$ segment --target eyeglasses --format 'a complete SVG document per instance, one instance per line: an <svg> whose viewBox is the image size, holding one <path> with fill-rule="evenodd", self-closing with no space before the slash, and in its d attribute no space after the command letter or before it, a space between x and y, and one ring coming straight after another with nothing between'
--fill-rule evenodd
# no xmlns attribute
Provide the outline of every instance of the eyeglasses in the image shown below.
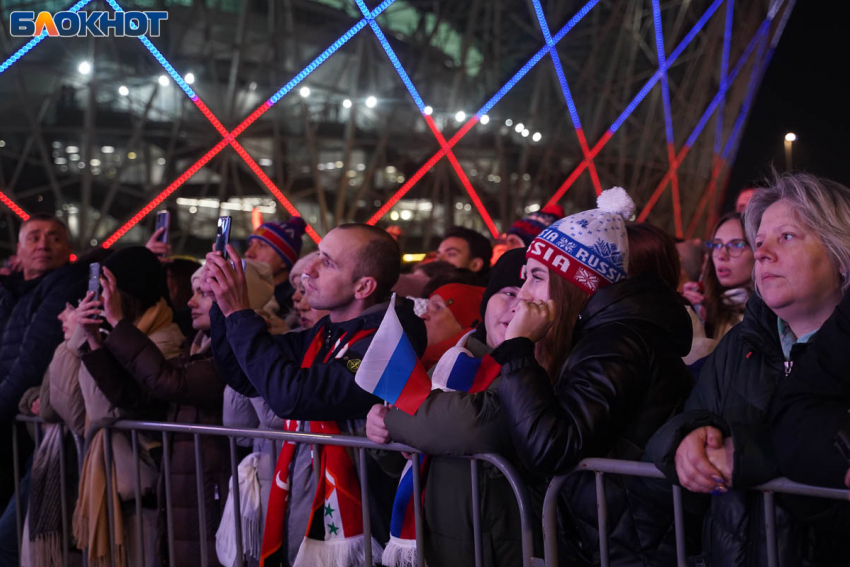
<svg viewBox="0 0 850 567"><path fill-rule="evenodd" d="M725 243L719 240L711 241L706 241L704 244L709 253L719 252L721 249L725 248L729 257L740 257L746 249L750 248L748 243L741 239L735 239Z"/></svg>

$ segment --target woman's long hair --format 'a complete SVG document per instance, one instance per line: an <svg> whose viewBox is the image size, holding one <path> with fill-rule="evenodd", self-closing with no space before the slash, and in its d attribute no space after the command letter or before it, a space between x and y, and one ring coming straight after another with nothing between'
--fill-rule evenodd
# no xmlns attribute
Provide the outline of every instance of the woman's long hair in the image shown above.
<svg viewBox="0 0 850 567"><path fill-rule="evenodd" d="M535 351L537 359L547 372L553 384L558 378L561 368L572 350L574 337L574 331L581 311L589 299L588 295L582 290L549 269L549 298L555 302L555 321L544 338L537 343Z"/></svg>
<svg viewBox="0 0 850 567"><path fill-rule="evenodd" d="M724 304L723 295L729 288L722 286L717 277L712 251L708 255L702 278L705 291L705 311L706 315L705 326L706 337L720 339L715 335L719 330L737 322L740 312L737 308ZM714 239L717 232L722 225L731 220L739 222L744 233L744 227L742 217L739 213L730 212L720 218L711 232L711 238ZM747 241L745 232L743 240Z"/></svg>

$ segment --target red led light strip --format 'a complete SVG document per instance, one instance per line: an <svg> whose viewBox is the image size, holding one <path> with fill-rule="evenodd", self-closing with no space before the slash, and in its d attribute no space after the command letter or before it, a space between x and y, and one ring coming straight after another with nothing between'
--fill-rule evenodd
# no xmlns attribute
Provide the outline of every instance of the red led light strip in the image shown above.
<svg viewBox="0 0 850 567"><path fill-rule="evenodd" d="M448 146L447 142L430 115L423 115L426 122L446 155L473 203L483 219L494 239L499 237L498 229L492 219L454 154Z"/></svg>
<svg viewBox="0 0 850 567"><path fill-rule="evenodd" d="M283 194L253 159L235 139L235 136L242 132L271 107L267 101L244 120L232 133L227 130L207 106L197 97L192 100L202 113L211 123L223 138L222 140L151 201L104 242L103 247L108 248L120 239L134 226L150 213L228 145L232 147L272 194L292 216L301 216L294 206ZM305 232L317 243L321 240L320 236L308 223Z"/></svg>
<svg viewBox="0 0 850 567"><path fill-rule="evenodd" d="M23 220L25 221L29 219L30 215L21 208L10 198L4 193L0 190L0 201L4 204L14 213Z"/></svg>

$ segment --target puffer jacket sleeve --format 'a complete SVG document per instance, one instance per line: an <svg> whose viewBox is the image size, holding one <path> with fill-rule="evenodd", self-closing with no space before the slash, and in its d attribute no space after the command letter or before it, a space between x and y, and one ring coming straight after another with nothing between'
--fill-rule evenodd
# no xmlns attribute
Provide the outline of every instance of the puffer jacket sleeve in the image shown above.
<svg viewBox="0 0 850 567"><path fill-rule="evenodd" d="M676 451L684 438L695 429L705 426L711 426L720 430L724 437L731 436L734 444L734 456L732 486L736 488L748 488L775 478L779 475L768 422L757 423L738 420L725 414L726 398L732 388L731 382L739 373L739 365L734 355L738 349L739 333L734 329L723 338L715 351L708 357L695 387L685 405L684 412L670 420L653 436L647 447L647 455L671 482L679 483L675 463Z"/></svg>
<svg viewBox="0 0 850 567"><path fill-rule="evenodd" d="M81 361L79 350L85 340L85 336L81 328L78 328L70 339L58 347L55 353L48 372L48 386L51 406L65 424L78 436L83 436L85 432L86 408L80 385L79 374Z"/></svg>
<svg viewBox="0 0 850 567"><path fill-rule="evenodd" d="M177 404L220 407L224 388L212 358L200 358L190 359L185 357L168 359L153 341L131 323L125 320L118 323L106 340L104 346L138 383L143 389L148 391L155 398Z"/></svg>
<svg viewBox="0 0 850 567"><path fill-rule="evenodd" d="M498 392L501 379L497 378L486 391L473 394L462 392L432 391L413 416L394 408L392 408L384 421L394 441L409 445L431 455L468 455L476 453L512 453L510 434L507 429Z"/></svg>
<svg viewBox="0 0 850 567"><path fill-rule="evenodd" d="M315 363L309 368L301 368L302 359L306 349L305 338L312 335L306 332L298 332L275 336L268 333L264 320L252 310L234 312L226 318L226 339L229 344L229 352L238 363L240 375L248 377L255 390L264 399L275 414L283 418L305 420L342 420L363 418L369 410L379 399L359 387L344 363L333 361L328 364ZM355 342L358 352L366 352L374 334ZM251 395L250 391L244 391L227 376L228 383L238 391Z"/></svg>
<svg viewBox="0 0 850 567"><path fill-rule="evenodd" d="M225 386L223 398L224 402L223 405L222 422L225 427L252 429L257 429L259 425L259 419L249 398L237 392L229 386ZM236 437L237 444L244 447L252 447L254 443L253 438L245 437Z"/></svg>
<svg viewBox="0 0 850 567"><path fill-rule="evenodd" d="M51 359L46 353L53 352L63 339L62 327L56 316L64 309L66 301L71 297L71 288L77 288L71 285L70 276L72 272L68 266L49 275L43 283L46 287L43 294L33 299L35 309L28 323L21 342L22 347L7 373L0 381L0 419L4 422L12 420L17 411L17 404L24 392L31 387L39 385L47 370Z"/></svg>
<svg viewBox="0 0 850 567"><path fill-rule="evenodd" d="M86 352L81 356L85 371L80 374L81 388L86 401L87 411L93 421L98 422L104 419L115 419L123 416L119 409L137 413L150 405L152 397L148 392L141 388L132 376L106 347Z"/></svg>
<svg viewBox="0 0 850 567"><path fill-rule="evenodd" d="M549 376L534 358L534 344L527 337L505 341L491 355L503 365L500 394L516 448L527 467L540 474L551 475L567 472L585 457L597 455L614 440L619 416L629 411L629 405L641 399L647 388L650 348L638 333L621 324L617 336L606 330L591 331L581 339L573 350L553 389Z"/></svg>
<svg viewBox="0 0 850 567"><path fill-rule="evenodd" d="M667 422L653 436L646 446L646 455L671 482L679 483L675 462L675 454L682 440L693 430L705 426L717 427L727 437L730 433L729 424L720 417L724 395L726 367L729 341L738 334L733 331L724 338L713 353L707 357L695 386L685 404L684 411Z"/></svg>
<svg viewBox="0 0 850 567"><path fill-rule="evenodd" d="M833 443L839 430L850 431L850 372L850 349L846 348L850 341L850 293L846 295L833 314L818 331L814 341L796 363L790 379L782 381L772 406L772 424L773 444L782 474L794 481L821 486L844 488L844 478L850 465Z"/></svg>
<svg viewBox="0 0 850 567"><path fill-rule="evenodd" d="M227 326L225 317L216 303L214 302L209 313L211 324L210 334L211 338L211 346L216 362L221 370L221 374L227 385L237 392L245 396L250 397L259 395L257 391L243 371L227 337Z"/></svg>

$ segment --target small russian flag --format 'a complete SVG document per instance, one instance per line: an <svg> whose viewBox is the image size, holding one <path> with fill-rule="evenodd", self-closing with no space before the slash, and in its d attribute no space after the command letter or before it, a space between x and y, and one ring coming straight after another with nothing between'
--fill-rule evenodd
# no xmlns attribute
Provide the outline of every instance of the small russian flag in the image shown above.
<svg viewBox="0 0 850 567"><path fill-rule="evenodd" d="M415 414L421 404L431 391L431 382L403 329L395 310L395 294L393 294L386 314L360 364L354 380L360 387L411 415Z"/></svg>

